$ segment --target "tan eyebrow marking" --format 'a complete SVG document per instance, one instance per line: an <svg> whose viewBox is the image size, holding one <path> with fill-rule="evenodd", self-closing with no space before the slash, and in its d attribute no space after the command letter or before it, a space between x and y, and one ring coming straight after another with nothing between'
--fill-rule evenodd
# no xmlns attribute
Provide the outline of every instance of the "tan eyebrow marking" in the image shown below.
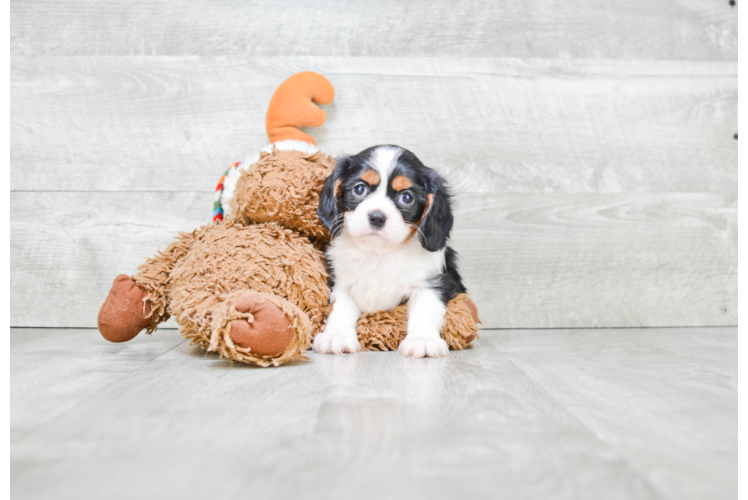
<svg viewBox="0 0 748 500"><path fill-rule="evenodd" d="M398 175L392 179L391 185L395 191L400 191L412 187L413 185L412 181L407 177L402 175Z"/></svg>
<svg viewBox="0 0 748 500"><path fill-rule="evenodd" d="M342 179L338 179L335 184L334 189L334 195L336 198L340 196L340 190L342 182Z"/></svg>
<svg viewBox="0 0 748 500"><path fill-rule="evenodd" d="M361 175L360 179L366 182L370 185L378 185L380 181L380 175L376 171L372 169L368 169L365 173Z"/></svg>

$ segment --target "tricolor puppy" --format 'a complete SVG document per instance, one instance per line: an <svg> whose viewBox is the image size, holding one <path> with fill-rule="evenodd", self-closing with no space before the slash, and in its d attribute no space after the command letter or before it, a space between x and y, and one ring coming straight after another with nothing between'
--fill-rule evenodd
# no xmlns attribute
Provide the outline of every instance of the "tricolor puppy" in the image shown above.
<svg viewBox="0 0 748 500"><path fill-rule="evenodd" d="M446 245L454 219L445 180L425 165L411 152L396 146L385 145L369 148L356 155L339 159L332 175L326 179L317 213L334 238L326 254L330 268L333 309L328 318L326 329L314 338L314 350L321 353L353 353L360 350L356 332L356 323L362 313L389 310L404 302L408 303L408 333L398 349L402 355L413 357L438 357L448 355L448 345L440 336L446 310L446 303L457 294L466 291L456 267L457 254Z"/></svg>

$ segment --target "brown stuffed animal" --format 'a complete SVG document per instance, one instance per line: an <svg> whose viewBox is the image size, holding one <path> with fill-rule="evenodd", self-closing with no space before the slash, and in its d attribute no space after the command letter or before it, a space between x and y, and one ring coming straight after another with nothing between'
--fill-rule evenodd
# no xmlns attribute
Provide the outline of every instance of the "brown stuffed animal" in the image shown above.
<svg viewBox="0 0 748 500"><path fill-rule="evenodd" d="M271 145L242 165L237 164L223 177L214 222L189 233L181 233L175 242L144 263L133 277L119 275L98 315L99 330L106 339L115 342L129 341L145 328L148 334L171 315L175 316L184 337L231 360L262 366L275 366L306 357L301 353L310 348L314 335L323 330L325 319L330 310L328 277L322 252L329 241L329 234L316 215L322 183L334 168L334 159L316 148L315 141L298 127L323 125L326 114L314 103L327 104L333 101L334 89L327 79L316 73L304 72L290 77L275 91L268 108L266 126ZM363 350L395 350L406 334L407 312L404 304L391 311L362 315L356 327ZM449 302L442 335L452 349L462 349L477 337L478 310L465 294L460 294ZM225 221L221 208L226 207Z"/></svg>

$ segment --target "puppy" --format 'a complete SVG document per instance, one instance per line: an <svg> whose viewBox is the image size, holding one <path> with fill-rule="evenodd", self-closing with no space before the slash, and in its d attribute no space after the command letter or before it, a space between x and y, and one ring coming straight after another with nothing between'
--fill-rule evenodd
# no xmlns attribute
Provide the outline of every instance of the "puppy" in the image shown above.
<svg viewBox="0 0 748 500"><path fill-rule="evenodd" d="M384 145L369 148L356 155L339 159L333 174L325 180L317 212L322 222L331 231L332 241L326 255L330 271L332 311L328 318L326 329L314 338L314 350L321 353L352 353L360 351L355 325L361 314L391 309L407 301L408 313L407 336L399 347L400 354L410 357L439 357L448 355L448 345L441 337L447 302L457 294L466 292L456 266L457 254L446 244L454 221L449 192L443 178L420 161L412 152L396 146Z"/></svg>

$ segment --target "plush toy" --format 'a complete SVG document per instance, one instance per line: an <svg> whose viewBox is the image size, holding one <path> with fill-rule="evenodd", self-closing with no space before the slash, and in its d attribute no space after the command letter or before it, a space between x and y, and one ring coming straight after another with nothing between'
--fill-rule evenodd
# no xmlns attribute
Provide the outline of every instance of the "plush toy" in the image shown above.
<svg viewBox="0 0 748 500"><path fill-rule="evenodd" d="M325 319L330 310L328 279L323 253L330 235L316 215L322 183L334 168L335 159L317 149L315 141L298 127L323 125L325 112L315 104L327 104L333 101L334 89L327 79L316 73L302 72L287 79L272 96L266 118L266 127L270 145L243 163L234 164L225 174L218 186L213 222L189 233L180 233L176 241L143 264L132 278L124 274L117 277L99 313L98 322L100 333L111 342L132 340L143 328L150 334L163 321L174 315L184 337L231 360L261 366L274 366L304 358L303 352L310 348L313 336L324 329ZM407 332L407 308L403 304L393 310L362 315L356 327L363 350L395 350ZM462 349L477 337L478 310L464 293L449 301L442 336L452 349Z"/></svg>

